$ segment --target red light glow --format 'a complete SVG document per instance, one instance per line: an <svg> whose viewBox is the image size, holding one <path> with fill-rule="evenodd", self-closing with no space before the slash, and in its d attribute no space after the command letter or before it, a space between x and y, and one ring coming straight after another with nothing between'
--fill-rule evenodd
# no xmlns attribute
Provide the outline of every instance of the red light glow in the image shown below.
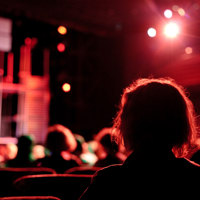
<svg viewBox="0 0 200 200"><path fill-rule="evenodd" d="M180 16L184 16L185 14L185 10L183 8L179 8L177 11Z"/></svg>
<svg viewBox="0 0 200 200"><path fill-rule="evenodd" d="M185 49L185 53L188 54L192 54L193 53L193 49L190 47L186 47Z"/></svg>
<svg viewBox="0 0 200 200"><path fill-rule="evenodd" d="M25 45L30 46L31 46L32 40L31 38L27 37L26 39L25 37L24 43L25 41Z"/></svg>
<svg viewBox="0 0 200 200"><path fill-rule="evenodd" d="M71 88L71 85L68 83L64 83L62 86L62 90L65 92L70 92Z"/></svg>
<svg viewBox="0 0 200 200"><path fill-rule="evenodd" d="M65 44L61 43L60 42L57 46L57 50L60 52L64 52L65 50Z"/></svg>
<svg viewBox="0 0 200 200"><path fill-rule="evenodd" d="M67 28L63 26L59 26L57 30L61 35L65 35L67 32Z"/></svg>

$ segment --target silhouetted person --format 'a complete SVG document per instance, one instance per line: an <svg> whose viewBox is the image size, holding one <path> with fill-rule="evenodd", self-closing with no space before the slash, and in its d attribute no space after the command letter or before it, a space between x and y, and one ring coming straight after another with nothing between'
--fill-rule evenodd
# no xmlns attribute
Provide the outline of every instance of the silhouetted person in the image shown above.
<svg viewBox="0 0 200 200"><path fill-rule="evenodd" d="M124 90L119 111L115 119L114 124L115 136L118 140L123 142L129 155L122 165L113 165L97 172L94 177L91 184L83 195L81 200L123 199L181 199L186 197L190 199L199 193L200 166L184 158L188 152L197 135L193 105L186 95L183 89L173 81L168 79L140 79Z"/></svg>
<svg viewBox="0 0 200 200"><path fill-rule="evenodd" d="M63 173L68 169L77 166L79 166L78 162L74 159L76 157L71 154L71 152L75 150L77 144L75 139L71 131L67 128L59 124L56 124L56 125L49 127L47 136L46 141L46 147L49 151L49 154L47 155L43 158L36 160L37 166L53 168L57 173Z"/></svg>
<svg viewBox="0 0 200 200"><path fill-rule="evenodd" d="M9 167L33 167L34 165L34 160L32 154L32 150L34 142L33 143L33 138L29 135L23 135L18 138L18 143L17 145L18 149L16 157L14 159L7 161L6 166Z"/></svg>
<svg viewBox="0 0 200 200"><path fill-rule="evenodd" d="M97 153L99 157L98 161L95 164L96 167L105 167L109 165L115 164L119 164L123 163L123 159L119 151L119 147L117 143L114 141L112 141L112 129L110 128L103 128L96 136L95 138L99 145Z"/></svg>
<svg viewBox="0 0 200 200"><path fill-rule="evenodd" d="M190 160L196 162L194 163L200 164L200 150L199 150L195 152L190 159Z"/></svg>

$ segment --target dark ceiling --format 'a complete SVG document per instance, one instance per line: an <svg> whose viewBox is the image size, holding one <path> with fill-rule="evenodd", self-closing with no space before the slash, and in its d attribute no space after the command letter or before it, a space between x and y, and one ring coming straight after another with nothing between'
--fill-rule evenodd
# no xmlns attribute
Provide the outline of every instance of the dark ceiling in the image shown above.
<svg viewBox="0 0 200 200"><path fill-rule="evenodd" d="M67 25L75 29L86 32L93 32L100 35L104 35L112 33L117 33L123 31L135 29L133 25L134 23L138 24L143 24L150 19L154 18L158 18L162 10L176 4L185 8L190 8L195 4L200 2L199 0L129 0L125 0L121 1L117 0L52 0L30 0L26 1L22 0L0 0L0 14L5 15L11 15L12 17L19 16L25 16L29 18L47 22L51 24L60 24ZM198 10L198 15L200 13Z"/></svg>

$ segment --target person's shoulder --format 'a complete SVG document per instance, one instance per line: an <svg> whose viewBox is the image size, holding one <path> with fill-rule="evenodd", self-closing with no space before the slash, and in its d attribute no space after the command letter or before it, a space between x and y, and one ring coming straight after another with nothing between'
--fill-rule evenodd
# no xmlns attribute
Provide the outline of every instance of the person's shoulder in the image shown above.
<svg viewBox="0 0 200 200"><path fill-rule="evenodd" d="M179 158L178 160L180 165L184 168L189 169L195 169L200 170L200 165L193 161L187 158Z"/></svg>
<svg viewBox="0 0 200 200"><path fill-rule="evenodd" d="M110 165L99 170L94 174L94 177L99 176L97 177L102 176L107 176L105 177L110 176L111 176L115 177L116 175L119 176L122 171L122 164L112 164L114 165Z"/></svg>

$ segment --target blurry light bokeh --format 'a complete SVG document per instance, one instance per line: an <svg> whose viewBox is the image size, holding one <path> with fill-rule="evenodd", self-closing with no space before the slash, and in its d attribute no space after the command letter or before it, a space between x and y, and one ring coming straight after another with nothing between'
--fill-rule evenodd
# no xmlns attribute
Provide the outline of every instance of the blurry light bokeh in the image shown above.
<svg viewBox="0 0 200 200"><path fill-rule="evenodd" d="M57 46L57 50L60 52L64 52L65 50L65 44L61 43L60 42Z"/></svg>
<svg viewBox="0 0 200 200"><path fill-rule="evenodd" d="M151 29L150 27L147 31L148 36L151 37L155 37L156 35L156 29L151 27Z"/></svg>
<svg viewBox="0 0 200 200"><path fill-rule="evenodd" d="M30 46L32 42L32 39L30 37L26 37L24 41L25 43L25 45Z"/></svg>
<svg viewBox="0 0 200 200"><path fill-rule="evenodd" d="M167 18L171 18L173 15L172 11L170 9L166 9L164 12L164 16Z"/></svg>
<svg viewBox="0 0 200 200"><path fill-rule="evenodd" d="M62 90L65 92L70 92L71 88L71 85L68 83L64 83L62 86Z"/></svg>
<svg viewBox="0 0 200 200"><path fill-rule="evenodd" d="M173 5L172 8L173 11L177 11L179 8L179 6L177 5Z"/></svg>
<svg viewBox="0 0 200 200"><path fill-rule="evenodd" d="M186 47L185 49L185 53L188 54L192 54L193 52L193 51L192 47Z"/></svg>
<svg viewBox="0 0 200 200"><path fill-rule="evenodd" d="M164 33L166 37L170 38L174 38L180 33L180 29L178 25L174 22L169 22L169 23L165 25L164 29Z"/></svg>
<svg viewBox="0 0 200 200"><path fill-rule="evenodd" d="M59 26L57 30L61 35L65 35L67 32L67 28L63 26Z"/></svg>
<svg viewBox="0 0 200 200"><path fill-rule="evenodd" d="M178 10L177 11L180 16L184 16L185 14L185 10L182 8L178 8Z"/></svg>

